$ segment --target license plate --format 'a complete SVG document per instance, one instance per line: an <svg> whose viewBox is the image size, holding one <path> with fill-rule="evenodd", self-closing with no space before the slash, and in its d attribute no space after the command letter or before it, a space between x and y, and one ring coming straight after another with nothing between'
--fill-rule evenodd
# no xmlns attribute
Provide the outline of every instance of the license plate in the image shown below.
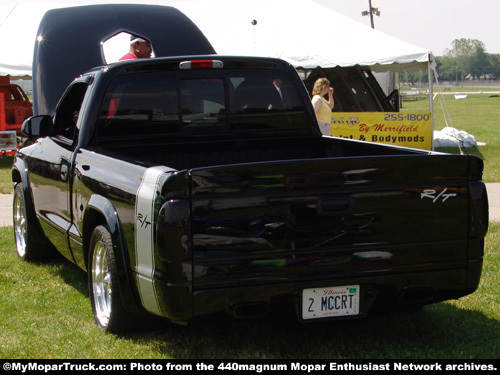
<svg viewBox="0 0 500 375"><path fill-rule="evenodd" d="M360 289L359 285L349 285L347 286L342 286L322 288L316 288L304 289L302 295L302 318L307 319L330 318L344 316L353 316L359 314L359 309Z"/></svg>

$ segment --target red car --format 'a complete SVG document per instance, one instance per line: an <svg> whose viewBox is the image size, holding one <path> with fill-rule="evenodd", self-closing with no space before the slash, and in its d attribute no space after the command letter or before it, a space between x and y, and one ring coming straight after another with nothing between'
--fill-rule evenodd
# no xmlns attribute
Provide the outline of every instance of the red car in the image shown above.
<svg viewBox="0 0 500 375"><path fill-rule="evenodd" d="M33 115L32 104L28 97L21 87L15 84L7 83L3 82L6 77L0 77L1 78L5 78L0 80L0 98L3 93L3 97L0 106L1 111L0 114L0 130L15 130L19 133L23 121L27 118Z"/></svg>
<svg viewBox="0 0 500 375"><path fill-rule="evenodd" d="M0 77L0 151L4 154L10 154L15 152L17 148L16 134L20 134L21 126L24 120L33 115L32 104L28 97L21 87L15 84L11 84L8 76Z"/></svg>

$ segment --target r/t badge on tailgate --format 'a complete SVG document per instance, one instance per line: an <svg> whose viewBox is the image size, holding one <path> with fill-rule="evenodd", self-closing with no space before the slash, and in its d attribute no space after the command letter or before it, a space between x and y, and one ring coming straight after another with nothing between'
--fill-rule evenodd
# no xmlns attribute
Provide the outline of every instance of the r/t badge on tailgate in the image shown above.
<svg viewBox="0 0 500 375"><path fill-rule="evenodd" d="M446 193L447 189L448 188L444 188L440 193L436 190L431 189L425 190L421 193L421 199L426 198L432 199L433 203L440 201L443 203L449 198L455 197L458 195L455 193Z"/></svg>

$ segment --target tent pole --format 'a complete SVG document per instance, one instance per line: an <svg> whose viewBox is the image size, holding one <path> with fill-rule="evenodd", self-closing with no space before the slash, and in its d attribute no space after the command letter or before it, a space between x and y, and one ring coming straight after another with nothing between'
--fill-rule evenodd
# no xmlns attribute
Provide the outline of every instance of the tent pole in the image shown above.
<svg viewBox="0 0 500 375"><path fill-rule="evenodd" d="M431 116L432 129L431 144L431 150L434 151L433 137L434 135L434 125L433 104L433 70L430 63L428 63L428 71L429 91L429 105Z"/></svg>

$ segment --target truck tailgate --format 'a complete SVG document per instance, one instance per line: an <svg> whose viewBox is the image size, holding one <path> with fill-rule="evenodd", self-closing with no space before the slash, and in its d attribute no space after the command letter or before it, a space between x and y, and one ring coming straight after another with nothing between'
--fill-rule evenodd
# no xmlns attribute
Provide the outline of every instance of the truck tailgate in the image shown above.
<svg viewBox="0 0 500 375"><path fill-rule="evenodd" d="M191 174L192 224L194 288L198 290L246 284L263 285L270 283L331 280L355 276L369 276L383 273L390 274L466 267L468 258L469 206L469 195L468 191L469 159L452 155L399 155L374 157L297 160L267 163L239 164L208 168L192 169Z"/></svg>

